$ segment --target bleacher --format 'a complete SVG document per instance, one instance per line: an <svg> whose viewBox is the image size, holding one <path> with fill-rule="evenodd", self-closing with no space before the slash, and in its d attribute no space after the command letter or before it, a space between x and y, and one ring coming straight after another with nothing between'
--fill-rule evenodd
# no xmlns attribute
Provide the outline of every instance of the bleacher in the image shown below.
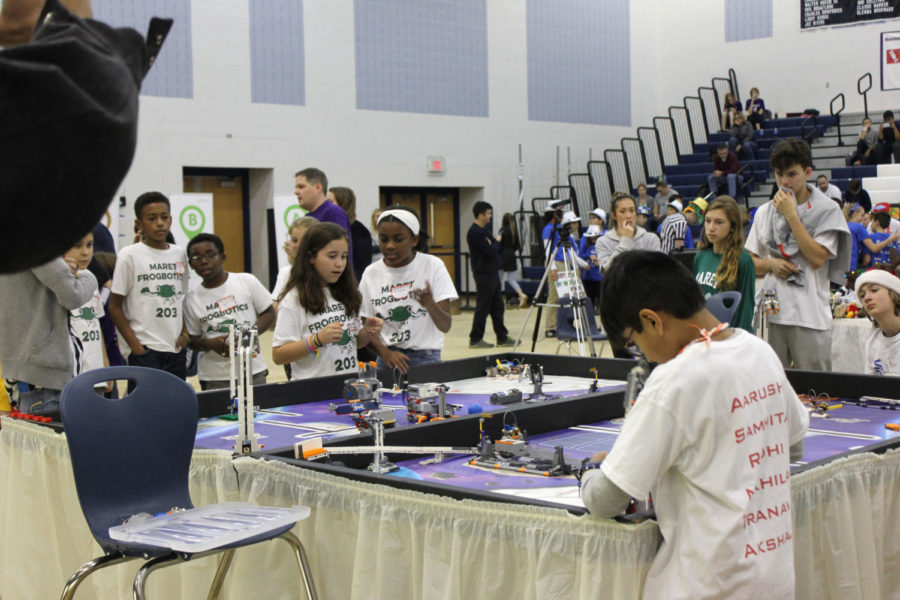
<svg viewBox="0 0 900 600"><path fill-rule="evenodd" d="M600 160L589 160L584 171L568 174L569 186L553 186L548 197L534 199L531 209L523 207L517 213L524 248L522 290L532 297L543 275L543 258L540 251L540 229L535 224L547 201L558 198L572 198L572 204L566 210L574 210L584 221L591 209L599 207L609 212L613 192L627 189L636 195L639 182L647 184L652 197L654 181L661 175L688 201L698 195L712 172L712 159L716 147L728 141L729 133L709 130L719 128L721 99L727 91L734 91L737 87L736 75L730 70L728 78L714 77L711 85L698 88L696 96L685 97L683 106L670 106L666 116L654 117L652 127L638 127L636 137L622 138L619 148L605 149ZM768 200L774 183L774 175L768 165L771 149L779 139L804 137L812 146L814 170L811 181L814 185L817 174L824 174L843 192L852 179L861 179L874 204L881 202L900 205L900 165L869 165L844 167L844 159L855 147L861 114L842 114L842 105L835 115L797 116L768 119L753 138L757 146L754 161L740 160L745 179L738 200L751 208ZM830 106L834 111L836 96Z"/></svg>

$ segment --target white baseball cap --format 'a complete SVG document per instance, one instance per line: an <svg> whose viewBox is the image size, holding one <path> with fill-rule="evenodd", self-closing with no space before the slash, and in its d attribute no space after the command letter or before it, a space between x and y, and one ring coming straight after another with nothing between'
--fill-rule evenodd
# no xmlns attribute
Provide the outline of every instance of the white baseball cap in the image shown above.
<svg viewBox="0 0 900 600"><path fill-rule="evenodd" d="M585 233L585 237L596 237L602 235L603 232L599 225L590 225L587 229Z"/></svg>
<svg viewBox="0 0 900 600"><path fill-rule="evenodd" d="M669 208L670 207L675 208L678 213L681 213L683 209L683 206L681 202L677 200L674 200L668 203Z"/></svg>
<svg viewBox="0 0 900 600"><path fill-rule="evenodd" d="M563 214L561 224L564 225L580 221L576 214L572 211L568 211Z"/></svg>
<svg viewBox="0 0 900 600"><path fill-rule="evenodd" d="M604 210L600 208L597 208L593 210L592 209L591 213L601 219L605 224L607 221L607 214Z"/></svg>

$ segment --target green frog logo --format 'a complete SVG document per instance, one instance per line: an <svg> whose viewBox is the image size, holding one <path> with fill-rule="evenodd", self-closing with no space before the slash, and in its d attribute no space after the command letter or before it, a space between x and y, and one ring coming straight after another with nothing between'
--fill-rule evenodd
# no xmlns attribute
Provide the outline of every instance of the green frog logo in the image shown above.
<svg viewBox="0 0 900 600"><path fill-rule="evenodd" d="M407 321L427 315L427 310L420 308L412 309L410 305L406 305L402 306L399 306L389 309L387 317L377 312L376 316L387 322L394 322L401 326L405 324Z"/></svg>
<svg viewBox="0 0 900 600"><path fill-rule="evenodd" d="M85 306L80 308L77 312L73 310L72 317L74 318L89 321L97 319L99 317L94 311L93 307L89 306Z"/></svg>
<svg viewBox="0 0 900 600"><path fill-rule="evenodd" d="M214 333L229 334L229 325L233 325L237 330L242 324L237 322L235 319L226 319L216 324L210 325L205 332L210 333ZM248 325L250 323L242 323Z"/></svg>
<svg viewBox="0 0 900 600"><path fill-rule="evenodd" d="M156 291L151 291L149 287L145 287L140 290L141 295L152 296L158 296L168 303L173 304L177 301L178 296L181 294L173 285L167 284L156 285Z"/></svg>

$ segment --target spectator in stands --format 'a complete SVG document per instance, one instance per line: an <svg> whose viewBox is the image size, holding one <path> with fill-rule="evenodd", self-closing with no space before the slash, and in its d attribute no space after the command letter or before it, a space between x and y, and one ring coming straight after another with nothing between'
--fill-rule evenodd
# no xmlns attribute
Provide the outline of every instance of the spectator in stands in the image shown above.
<svg viewBox="0 0 900 600"><path fill-rule="evenodd" d="M723 105L722 122L721 130L724 132L728 132L734 124L734 119L740 110L740 104L732 93L728 92L725 96Z"/></svg>
<svg viewBox="0 0 900 600"><path fill-rule="evenodd" d="M863 208L866 213L870 212L872 208L871 199L868 193L862 186L860 179L854 179L849 182L846 191L843 196L844 204L851 206L858 204Z"/></svg>
<svg viewBox="0 0 900 600"><path fill-rule="evenodd" d="M737 194L737 182L739 166L738 159L734 152L729 151L727 144L722 144L717 148L715 157L713 161L713 173L708 177L707 181L710 193L717 194L720 185L727 184L729 197L735 198Z"/></svg>
<svg viewBox="0 0 900 600"><path fill-rule="evenodd" d="M805 141L796 138L781 140L773 148L770 160L779 189L775 197L757 210L745 247L751 253L758 277L766 276L761 287L775 290L781 311L769 317L769 341L784 366L808 370L831 371L831 312L829 306L830 281L841 283L849 266L851 241L848 228L840 209L834 202L824 196L818 188L806 183L812 172L811 150Z"/></svg>
<svg viewBox="0 0 900 600"><path fill-rule="evenodd" d="M890 233L891 217L885 212L879 212L873 215L871 226L873 230L869 236L869 240L878 246L877 252L866 246L863 252L863 265L869 267L876 265L883 265L890 264L897 258L898 252L896 241L900 236L900 232L896 232ZM879 244L882 242L889 242L885 245Z"/></svg>
<svg viewBox="0 0 900 600"><path fill-rule="evenodd" d="M854 271L859 268L861 255L864 251L870 254L877 254L900 239L900 231L896 230L887 237L880 237L877 242L872 238L864 223L866 213L861 205L857 204L849 207L848 220L848 226L852 240L851 257L849 271Z"/></svg>
<svg viewBox="0 0 900 600"><path fill-rule="evenodd" d="M845 160L847 166L854 165L859 165L864 163L869 164L875 160L871 157L878 141L878 134L872 126L871 118L865 117L862 122L862 127L860 133L855 152L847 156Z"/></svg>
<svg viewBox="0 0 900 600"><path fill-rule="evenodd" d="M589 213L589 225L595 225L599 227L601 232L605 231L606 228L607 214L604 210L600 208L596 208Z"/></svg>
<svg viewBox="0 0 900 600"><path fill-rule="evenodd" d="M747 112L747 119L757 130L761 130L761 125L766 119L767 113L763 99L759 98L759 89L755 87L750 89L750 97L746 101L745 111Z"/></svg>
<svg viewBox="0 0 900 600"><path fill-rule="evenodd" d="M647 186L643 183L639 183L637 187L638 196L635 198L638 208L644 206L652 210L653 199L647 195Z"/></svg>
<svg viewBox="0 0 900 600"><path fill-rule="evenodd" d="M680 199L674 199L667 205L667 216L662 222L660 228L660 235L661 251L665 253L669 253L676 249L683 249L684 245L685 233L688 227L687 221L682 213L683 207Z"/></svg>
<svg viewBox="0 0 900 600"><path fill-rule="evenodd" d="M665 215L665 210L674 195L679 194L676 190L668 186L665 176L660 176L656 182L656 192L652 209L654 219L658 221L662 219Z"/></svg>
<svg viewBox="0 0 900 600"><path fill-rule="evenodd" d="M749 160L755 160L756 144L753 140L754 132L754 128L746 119L742 112L737 112L734 118L734 126L728 130L730 137L727 145L729 151L737 154L740 153Z"/></svg>
<svg viewBox="0 0 900 600"><path fill-rule="evenodd" d="M356 197L352 189L345 187L332 187L327 193L327 199L341 208L345 212L350 223L350 233L352 252L352 267L357 280L359 281L365 268L372 262L373 246L372 234L356 216Z"/></svg>
<svg viewBox="0 0 900 600"><path fill-rule="evenodd" d="M601 273L605 273L615 258L621 254L630 250L645 250L660 251L660 240L656 235L637 226L637 212L634 200L629 194L615 194L612 201L610 212L609 228L606 234L596 240L596 262L599 266ZM614 340L610 340L613 355L617 358L633 359L634 355L625 348L626 344Z"/></svg>
<svg viewBox="0 0 900 600"><path fill-rule="evenodd" d="M744 248L743 220L740 209L734 199L726 196L719 196L710 204L699 247L702 249L695 255L693 262L693 271L696 279L706 297L725 291L737 291L741 293L740 303L730 324L754 334L753 321L755 299L756 273L752 257Z"/></svg>
<svg viewBox="0 0 900 600"><path fill-rule="evenodd" d="M544 248L544 261L550 265L551 271L546 281L547 303L545 314L545 337L552 338L556 336L556 325L558 297L555 284L555 274L558 269L562 269L562 254L561 249L557 248L559 241L559 234L558 229L563 216L563 212L559 200L548 203L544 216L545 222L542 232L542 241Z"/></svg>
<svg viewBox="0 0 900 600"><path fill-rule="evenodd" d="M596 242L604 233L603 228L596 224L591 224L585 232L579 248L579 257L587 263L587 267L582 274L582 281L585 294L591 301L596 308L598 304L600 289L602 278L597 257Z"/></svg>
<svg viewBox="0 0 900 600"><path fill-rule="evenodd" d="M870 220L866 227L869 234L873 233L873 227L872 220L874 220L874 216L879 213L886 213L890 214L890 204L883 202L877 204L873 207ZM891 217L888 232L900 232L900 221Z"/></svg>
<svg viewBox="0 0 900 600"><path fill-rule="evenodd" d="M820 174L816 180L816 184L819 189L826 197L839 200L839 204L842 203L842 194L840 189L829 181L828 177L824 174Z"/></svg>
<svg viewBox="0 0 900 600"><path fill-rule="evenodd" d="M900 163L900 133L895 122L893 112L888 110L883 113L883 121L879 127L878 138L878 143L874 151L876 164L890 163L891 155L893 155L895 163Z"/></svg>
<svg viewBox="0 0 900 600"><path fill-rule="evenodd" d="M652 231L651 222L651 213L648 207L638 207L637 211L636 222L639 227L643 228L648 231Z"/></svg>

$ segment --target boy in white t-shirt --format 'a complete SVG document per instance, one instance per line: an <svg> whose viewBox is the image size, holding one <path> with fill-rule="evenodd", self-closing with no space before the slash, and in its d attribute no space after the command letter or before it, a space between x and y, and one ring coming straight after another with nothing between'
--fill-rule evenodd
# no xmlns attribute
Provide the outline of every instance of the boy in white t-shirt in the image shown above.
<svg viewBox="0 0 900 600"><path fill-rule="evenodd" d="M593 516L611 517L623 512L632 497L645 501L652 496L663 541L648 574L642 597L676 599L749 598L788 599L794 596L791 502L789 465L802 456L809 415L792 389L777 357L766 343L747 332L719 322L705 307L704 295L688 270L666 254L631 250L614 259L605 274L601 292L601 319L610 338L638 348L656 367L649 376L610 453L599 453L580 472L582 499Z"/></svg>
<svg viewBox="0 0 900 600"><path fill-rule="evenodd" d="M134 206L136 218L135 225L142 235L142 240L121 250L118 254L108 308L111 317L127 347L122 351L130 351L127 364L164 370L184 379L186 374L185 354L189 339L183 323L182 304L188 285L187 257L183 248L165 241L171 225L170 205L167 197L158 192L147 192L138 197Z"/></svg>
<svg viewBox="0 0 900 600"><path fill-rule="evenodd" d="M200 351L198 359L198 377L202 390L223 389L230 387L230 362L227 338L229 326L256 325L260 335L276 321L271 295L256 277L248 273L229 273L224 270L223 263L226 257L222 240L213 234L201 233L188 242L187 251L190 266L203 279L202 284L187 293L184 303L185 322L193 347ZM253 385L266 384L267 367L262 352L258 348L253 361Z"/></svg>
<svg viewBox="0 0 900 600"><path fill-rule="evenodd" d="M765 277L762 287L776 290L780 311L769 318L769 341L785 368L793 366L797 369L831 371L831 328L832 316L829 303L830 281L841 284L849 267L852 242L848 227L839 206L816 187L806 183L812 171L810 148L804 140L786 139L776 143L770 157L779 189L772 200L759 207L745 245L755 264L758 277Z"/></svg>
<svg viewBox="0 0 900 600"><path fill-rule="evenodd" d="M855 290L858 298L868 314L876 323L865 344L865 374L892 376L900 376L900 279L887 270L873 269L860 275L855 281Z"/></svg>
<svg viewBox="0 0 900 600"><path fill-rule="evenodd" d="M91 297L84 305L69 311L69 321L71 332L78 341L75 345L76 353L81 362L79 372L100 368L108 365L107 357L99 319L105 315L104 306L99 289L95 287ZM86 270L93 256L94 237L91 231L63 255L65 259L74 260L79 270ZM104 392L111 392L113 388L113 382L108 382L99 386Z"/></svg>

